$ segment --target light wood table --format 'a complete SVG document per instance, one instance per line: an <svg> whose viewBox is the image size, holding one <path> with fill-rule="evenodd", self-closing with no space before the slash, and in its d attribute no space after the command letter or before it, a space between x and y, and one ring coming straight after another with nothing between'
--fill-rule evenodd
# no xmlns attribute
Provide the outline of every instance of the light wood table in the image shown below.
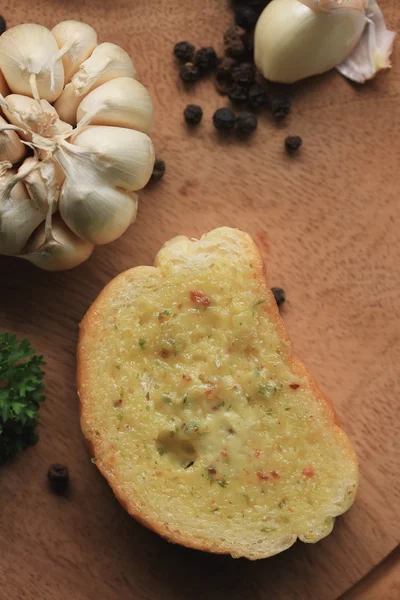
<svg viewBox="0 0 400 600"><path fill-rule="evenodd" d="M22 261L0 257L0 328L27 337L46 358L46 401L41 410L40 443L0 471L0 600L179 600L183 599L278 600L335 600L363 579L395 549L400 539L399 441L400 287L399 187L400 183L400 39L396 45L392 68L364 87L356 87L334 72L295 87L293 113L282 127L276 127L268 115L261 117L258 132L247 142L218 138L211 122L213 111L225 103L206 79L187 93L178 78L172 54L173 44L183 38L221 49L222 34L232 18L223 0L71 0L11 1L1 9L10 26L22 22L39 22L49 27L66 18L83 19L97 28L101 40L119 43L133 55L139 78L152 92L156 113L154 140L158 155L167 161L166 179L142 192L138 220L118 242L97 249L89 261L74 271L56 274L43 272ZM271 283L286 288L288 299L283 315L297 352L335 403L344 427L354 442L361 463L361 484L358 499L350 512L338 521L333 534L315 546L299 543L282 555L256 563L200 553L170 545L138 524L124 512L88 458L80 432L75 383L75 352L79 321L102 287L121 271L135 265L151 263L161 244L177 233L195 236L219 225L239 226L253 235L265 255ZM46 472L51 462L68 463L71 474L71 493L69 499L54 497L47 491ZM399 580L393 575L390 585L377 588L376 595L354 588L351 598L389 600L400 597ZM204 107L204 121L197 130L187 131L181 113L190 100ZM300 156L290 160L282 149L287 134L301 135L305 141ZM400 6L391 0L380 0L390 27L400 31Z"/></svg>

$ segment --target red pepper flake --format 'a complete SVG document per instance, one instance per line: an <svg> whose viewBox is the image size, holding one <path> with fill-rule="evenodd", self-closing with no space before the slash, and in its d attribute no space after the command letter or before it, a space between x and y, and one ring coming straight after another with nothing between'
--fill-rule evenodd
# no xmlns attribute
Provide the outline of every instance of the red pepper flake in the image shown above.
<svg viewBox="0 0 400 600"><path fill-rule="evenodd" d="M256 458L257 456L257 458L261 455L261 451L259 450L255 450L254 454Z"/></svg>
<svg viewBox="0 0 400 600"><path fill-rule="evenodd" d="M199 291L190 291L190 299L191 301L202 305L203 306L209 306L211 303L211 299L206 295Z"/></svg>
<svg viewBox="0 0 400 600"><path fill-rule="evenodd" d="M315 472L313 468L312 467L308 467L302 470L304 471L302 472L305 477L309 477L310 478L314 476L315 474Z"/></svg>
<svg viewBox="0 0 400 600"><path fill-rule="evenodd" d="M210 475L215 475L216 473L216 469L213 467L208 467L208 469L207 470Z"/></svg>
<svg viewBox="0 0 400 600"><path fill-rule="evenodd" d="M182 310L183 305L181 304L180 304L177 306L178 310Z"/></svg>
<svg viewBox="0 0 400 600"><path fill-rule="evenodd" d="M192 378L186 374L183 374L182 377L183 380L188 382L192 381Z"/></svg>
<svg viewBox="0 0 400 600"><path fill-rule="evenodd" d="M221 456L225 458L228 457L228 451L224 448L223 448L220 453Z"/></svg>
<svg viewBox="0 0 400 600"><path fill-rule="evenodd" d="M160 356L163 358L168 358L169 356L169 352L168 350L162 349L160 353Z"/></svg>
<svg viewBox="0 0 400 600"><path fill-rule="evenodd" d="M290 388L294 390L298 389L300 386L300 384L295 383L291 383L293 384L290 384Z"/></svg>
<svg viewBox="0 0 400 600"><path fill-rule="evenodd" d="M272 470L271 475L274 479L278 479L280 476L278 472L277 471L273 471Z"/></svg>
<svg viewBox="0 0 400 600"><path fill-rule="evenodd" d="M257 475L258 479L262 481L266 481L270 479L270 476L268 474L264 473L260 472L262 471L257 471Z"/></svg>

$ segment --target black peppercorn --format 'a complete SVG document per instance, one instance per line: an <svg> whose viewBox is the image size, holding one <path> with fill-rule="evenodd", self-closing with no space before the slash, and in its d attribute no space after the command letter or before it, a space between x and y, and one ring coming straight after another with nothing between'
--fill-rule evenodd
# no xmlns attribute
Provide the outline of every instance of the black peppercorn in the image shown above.
<svg viewBox="0 0 400 600"><path fill-rule="evenodd" d="M270 289L272 291L275 298L275 300L279 308L286 300L286 294L284 290L284 289L278 287L274 287Z"/></svg>
<svg viewBox="0 0 400 600"><path fill-rule="evenodd" d="M151 181L157 181L163 178L164 174L165 174L166 168L165 161L156 158L154 165L153 170L151 177Z"/></svg>
<svg viewBox="0 0 400 600"><path fill-rule="evenodd" d="M232 77L233 81L240 84L249 86L254 82L256 73L255 65L249 62L245 62L232 67Z"/></svg>
<svg viewBox="0 0 400 600"><path fill-rule="evenodd" d="M285 146L286 150L289 154L293 154L298 151L302 144L302 138L299 136L287 136L285 140Z"/></svg>
<svg viewBox="0 0 400 600"><path fill-rule="evenodd" d="M248 96L248 88L239 84L235 83L230 90L228 95L230 100L235 103L243 102L247 100Z"/></svg>
<svg viewBox="0 0 400 600"><path fill-rule="evenodd" d="M174 54L177 59L186 62L191 62L194 56L195 46L186 41L182 41L175 44L174 49Z"/></svg>
<svg viewBox="0 0 400 600"><path fill-rule="evenodd" d="M217 68L216 76L221 79L225 78L231 80L232 80L232 71L234 67L238 64L234 58L230 57L224 57L220 62Z"/></svg>
<svg viewBox="0 0 400 600"><path fill-rule="evenodd" d="M180 71L179 71L181 79L186 82L191 82L189 83L195 82L199 79L200 75L200 72L197 66L190 62L184 64L180 67Z"/></svg>
<svg viewBox="0 0 400 600"><path fill-rule="evenodd" d="M192 104L188 104L184 110L184 116L186 123L191 125L195 125L199 124L202 119L203 113L203 111L201 107L197 105Z"/></svg>
<svg viewBox="0 0 400 600"><path fill-rule="evenodd" d="M236 117L235 119L235 114L232 109L228 108L220 108L214 113L213 118L213 123L216 129L220 131L228 131L233 129L235 125Z"/></svg>
<svg viewBox="0 0 400 600"><path fill-rule="evenodd" d="M216 68L218 60L217 55L215 51L212 47L204 47L199 49L196 53L194 58L194 62L195 66L199 68L203 72L207 72Z"/></svg>
<svg viewBox="0 0 400 600"><path fill-rule="evenodd" d="M47 475L48 481L51 488L55 493L59 494L63 494L67 492L69 485L69 474L68 467L57 463L50 466Z"/></svg>
<svg viewBox="0 0 400 600"><path fill-rule="evenodd" d="M231 27L225 32L224 36L224 40L225 52L227 56L238 59L242 59L246 56L247 50L244 41L243 37L246 33L245 30L238 27Z"/></svg>
<svg viewBox="0 0 400 600"><path fill-rule="evenodd" d="M273 98L271 105L271 109L274 119L278 121L283 119L290 113L291 107L291 100L285 96L280 98Z"/></svg>
<svg viewBox="0 0 400 600"><path fill-rule="evenodd" d="M247 5L243 5L245 6L240 6L235 9L235 23L239 26L247 30L254 28L258 20L259 12L251 6Z"/></svg>
<svg viewBox="0 0 400 600"><path fill-rule="evenodd" d="M237 116L236 123L237 131L241 134L247 135L255 131L257 128L258 123L257 118L255 115L249 112L242 112Z"/></svg>
<svg viewBox="0 0 400 600"><path fill-rule="evenodd" d="M6 22L3 16L0 15L0 35L4 33L6 30L7 29Z"/></svg>
<svg viewBox="0 0 400 600"><path fill-rule="evenodd" d="M268 101L268 97L267 93L265 89L262 85L256 83L250 87L248 94L248 103L250 107L255 108L259 108L266 105Z"/></svg>

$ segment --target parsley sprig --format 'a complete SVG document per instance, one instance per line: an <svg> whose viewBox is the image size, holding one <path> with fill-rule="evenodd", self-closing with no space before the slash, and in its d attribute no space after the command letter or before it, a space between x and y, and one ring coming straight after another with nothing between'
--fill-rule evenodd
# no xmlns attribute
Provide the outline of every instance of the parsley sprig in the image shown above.
<svg viewBox="0 0 400 600"><path fill-rule="evenodd" d="M13 457L19 452L23 451L30 445L36 443L38 437L35 431L39 415L39 404L44 400L42 379L44 375L41 366L45 364L42 356L36 355L28 340L17 341L17 336L7 333L0 334L0 464Z"/></svg>

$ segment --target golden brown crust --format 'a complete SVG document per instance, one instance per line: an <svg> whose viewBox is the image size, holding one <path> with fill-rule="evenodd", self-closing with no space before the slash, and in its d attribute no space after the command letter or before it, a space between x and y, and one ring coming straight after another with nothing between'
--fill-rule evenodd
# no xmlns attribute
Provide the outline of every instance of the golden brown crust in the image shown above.
<svg viewBox="0 0 400 600"><path fill-rule="evenodd" d="M287 344L287 359L293 372L306 378L316 400L326 408L331 423L332 435L339 436L347 442L349 456L357 465L357 459L350 440L339 427L339 422L331 400L326 395L306 368L304 364L294 357L285 325L281 317L268 283L266 268L259 249L253 240L246 234L236 229L238 234L245 237L247 245L251 247L253 256L251 260L258 265L255 275L263 285L271 301L263 307L269 317L277 326L279 335ZM231 553L226 549L210 548L209 544L200 542L198 536L186 536L179 531L171 531L162 522L156 522L143 512L131 502L127 501L110 476L107 466L96 460L96 465L100 472L107 480L118 500L128 513L143 525L172 543L178 543L187 547L219 554L226 554ZM101 304L106 303L114 287L118 287L123 279L138 275L144 269L154 269L154 267L137 267L120 274L105 287L89 309L81 323L77 356L77 383L79 392L81 422L83 431L85 431L84 403L85 401L82 383L86 378L86 362L81 353L83 339L91 336L94 329L97 316L101 313ZM85 438L91 455L96 458L98 442ZM278 550L270 555L281 552ZM259 558L257 555L249 558ZM157 257L155 263L157 266Z"/></svg>

